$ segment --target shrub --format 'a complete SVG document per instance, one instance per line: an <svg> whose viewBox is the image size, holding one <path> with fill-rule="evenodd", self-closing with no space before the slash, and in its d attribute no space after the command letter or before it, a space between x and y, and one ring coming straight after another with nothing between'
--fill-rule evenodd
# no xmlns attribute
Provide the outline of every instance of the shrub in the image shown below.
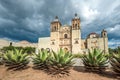
<svg viewBox="0 0 120 80"><path fill-rule="evenodd" d="M108 56L107 58L105 53L104 55L103 52L101 50L95 49L91 52L90 50L88 54L84 54L82 58L82 60L86 70L91 71L101 71L105 69L106 65L108 62Z"/></svg>
<svg viewBox="0 0 120 80"><path fill-rule="evenodd" d="M29 54L35 53L35 47L24 47L23 50L23 52L27 52L25 53Z"/></svg>
<svg viewBox="0 0 120 80"><path fill-rule="evenodd" d="M110 54L115 53L116 53L120 52L120 46L118 46L118 47L114 49L110 48L109 47L109 52Z"/></svg>
<svg viewBox="0 0 120 80"><path fill-rule="evenodd" d="M28 56L27 58L28 55L22 52L24 51L16 49L14 50L10 50L5 53L3 59L6 67L7 65L8 69L10 69L17 70L26 68L28 63L29 63Z"/></svg>
<svg viewBox="0 0 120 80"><path fill-rule="evenodd" d="M2 52L6 52L10 50L15 50L16 49L24 51L22 52L24 53L31 54L35 52L35 47L20 47L8 46L9 47L4 47L0 50L2 50Z"/></svg>

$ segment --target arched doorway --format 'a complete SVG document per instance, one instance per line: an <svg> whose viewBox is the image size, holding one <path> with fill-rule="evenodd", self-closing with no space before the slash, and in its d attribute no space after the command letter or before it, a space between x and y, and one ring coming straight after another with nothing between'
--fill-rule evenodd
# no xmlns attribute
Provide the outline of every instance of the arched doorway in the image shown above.
<svg viewBox="0 0 120 80"><path fill-rule="evenodd" d="M68 48L64 48L64 51L67 52L68 52Z"/></svg>
<svg viewBox="0 0 120 80"><path fill-rule="evenodd" d="M50 53L50 48L46 48L47 52Z"/></svg>
<svg viewBox="0 0 120 80"><path fill-rule="evenodd" d="M41 52L44 51L44 48L41 48Z"/></svg>

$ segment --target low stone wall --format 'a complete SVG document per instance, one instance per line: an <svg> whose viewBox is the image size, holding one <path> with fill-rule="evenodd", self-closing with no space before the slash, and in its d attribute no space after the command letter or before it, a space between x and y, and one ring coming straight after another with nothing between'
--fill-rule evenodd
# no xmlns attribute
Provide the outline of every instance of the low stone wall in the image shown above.
<svg viewBox="0 0 120 80"><path fill-rule="evenodd" d="M71 61L74 61L75 64L72 66L84 66L82 60L79 58L75 58ZM108 66L109 69L111 66L111 64L110 63L107 64Z"/></svg>

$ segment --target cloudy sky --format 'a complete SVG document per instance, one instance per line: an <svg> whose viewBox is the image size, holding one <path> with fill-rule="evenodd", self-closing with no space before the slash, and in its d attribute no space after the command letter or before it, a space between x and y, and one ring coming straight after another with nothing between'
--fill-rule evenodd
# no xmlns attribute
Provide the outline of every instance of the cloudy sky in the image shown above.
<svg viewBox="0 0 120 80"><path fill-rule="evenodd" d="M100 33L102 29L106 29L108 33L109 42L109 46L112 47L119 46L120 44L120 0L0 0L0 38L17 41L23 40L27 40L31 42L37 42L37 41L39 37L46 37L50 35L50 23L54 18L57 15L63 25L66 24L71 24L71 20L74 16L75 12L76 13L80 16L81 20L82 38L85 38L89 33L94 32Z"/></svg>

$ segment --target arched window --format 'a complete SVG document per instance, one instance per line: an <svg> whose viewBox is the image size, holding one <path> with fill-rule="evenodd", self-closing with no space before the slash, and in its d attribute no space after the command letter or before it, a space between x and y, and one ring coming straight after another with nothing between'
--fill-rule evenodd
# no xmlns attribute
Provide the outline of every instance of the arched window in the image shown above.
<svg viewBox="0 0 120 80"><path fill-rule="evenodd" d="M80 43L76 40L75 43L76 44Z"/></svg>
<svg viewBox="0 0 120 80"><path fill-rule="evenodd" d="M77 28L79 29L80 28L79 23L78 24Z"/></svg>
<svg viewBox="0 0 120 80"><path fill-rule="evenodd" d="M56 43L52 42L52 46L53 45Z"/></svg>
<svg viewBox="0 0 120 80"><path fill-rule="evenodd" d="M57 28L55 27L57 26L54 26L54 30L55 32Z"/></svg>
<svg viewBox="0 0 120 80"><path fill-rule="evenodd" d="M105 32L104 35L105 36L106 36Z"/></svg>
<svg viewBox="0 0 120 80"><path fill-rule="evenodd" d="M64 38L68 38L68 35L66 34L64 34Z"/></svg>
<svg viewBox="0 0 120 80"><path fill-rule="evenodd" d="M77 24L75 24L75 27L77 27Z"/></svg>

